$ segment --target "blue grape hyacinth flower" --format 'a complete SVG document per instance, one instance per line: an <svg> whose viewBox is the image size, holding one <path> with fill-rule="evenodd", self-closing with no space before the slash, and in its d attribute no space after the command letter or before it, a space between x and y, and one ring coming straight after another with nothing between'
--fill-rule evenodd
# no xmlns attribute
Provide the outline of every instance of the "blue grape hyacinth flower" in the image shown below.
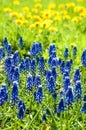
<svg viewBox="0 0 86 130"><path fill-rule="evenodd" d="M84 50L81 57L81 61L83 66L86 66L86 49L84 49Z"/></svg>
<svg viewBox="0 0 86 130"><path fill-rule="evenodd" d="M34 86L39 87L37 86L41 85L41 80L40 75L36 75L34 81Z"/></svg>
<svg viewBox="0 0 86 130"><path fill-rule="evenodd" d="M77 81L75 85L74 91L74 95L75 99L77 99L81 98L82 92L81 82L79 81Z"/></svg>
<svg viewBox="0 0 86 130"><path fill-rule="evenodd" d="M45 72L44 71L45 65L45 61L43 56L41 57L40 58L38 62L38 67L39 73Z"/></svg>
<svg viewBox="0 0 86 130"><path fill-rule="evenodd" d="M0 59L4 58L5 56L4 50L1 46L0 48Z"/></svg>
<svg viewBox="0 0 86 130"><path fill-rule="evenodd" d="M39 103L41 103L43 98L43 96L42 85L39 85L38 88L37 92L34 93L34 99Z"/></svg>
<svg viewBox="0 0 86 130"><path fill-rule="evenodd" d="M73 56L76 56L77 54L77 47L75 45L73 48Z"/></svg>
<svg viewBox="0 0 86 130"><path fill-rule="evenodd" d="M21 98L18 104L18 115L17 115L19 119L23 119L24 117L24 113L26 109L26 107L22 100Z"/></svg>
<svg viewBox="0 0 86 130"><path fill-rule="evenodd" d="M50 93L55 93L55 88L56 84L55 80L53 76L50 76L49 80L47 82L47 86Z"/></svg>
<svg viewBox="0 0 86 130"><path fill-rule="evenodd" d="M67 58L68 56L68 47L66 47L64 53L64 58Z"/></svg>
<svg viewBox="0 0 86 130"><path fill-rule="evenodd" d="M79 68L76 68L74 75L74 83L75 83L81 79L81 76Z"/></svg>
<svg viewBox="0 0 86 130"><path fill-rule="evenodd" d="M11 97L11 100L13 104L17 103L18 99L18 82L16 81L13 82Z"/></svg>
<svg viewBox="0 0 86 130"><path fill-rule="evenodd" d="M23 39L24 38L20 37L18 45L21 49L22 48L24 44Z"/></svg>
<svg viewBox="0 0 86 130"><path fill-rule="evenodd" d="M68 105L72 105L73 101L73 96L72 87L68 87L66 94L65 100Z"/></svg>
<svg viewBox="0 0 86 130"><path fill-rule="evenodd" d="M65 77L65 79L63 81L63 87L66 92L68 88L71 84L70 81L70 77L69 76Z"/></svg>
<svg viewBox="0 0 86 130"><path fill-rule="evenodd" d="M58 105L57 112L58 116L61 112L64 112L65 108L64 102L63 98L61 98Z"/></svg>
<svg viewBox="0 0 86 130"><path fill-rule="evenodd" d="M86 93L84 96L84 103L81 109L82 113L86 113Z"/></svg>
<svg viewBox="0 0 86 130"><path fill-rule="evenodd" d="M29 74L26 85L26 89L32 91L33 83L33 76L30 74Z"/></svg>

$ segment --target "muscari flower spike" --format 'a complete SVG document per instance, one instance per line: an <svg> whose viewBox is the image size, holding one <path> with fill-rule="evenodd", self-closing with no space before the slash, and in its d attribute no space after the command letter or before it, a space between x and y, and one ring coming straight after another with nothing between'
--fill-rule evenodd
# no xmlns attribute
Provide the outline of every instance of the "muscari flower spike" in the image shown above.
<svg viewBox="0 0 86 130"><path fill-rule="evenodd" d="M42 47L41 43L35 42L34 41L30 50L30 54L33 56L37 56L36 55L42 52Z"/></svg>
<svg viewBox="0 0 86 130"><path fill-rule="evenodd" d="M84 49L84 50L81 57L81 61L83 66L86 66L86 49Z"/></svg>
<svg viewBox="0 0 86 130"><path fill-rule="evenodd" d="M0 106L3 106L4 104L8 99L8 92L6 88L6 83L5 85L3 82L2 87L0 90Z"/></svg>
<svg viewBox="0 0 86 130"><path fill-rule="evenodd" d="M39 103L41 103L43 98L42 85L39 85L38 88L37 92L34 93L34 99Z"/></svg>
<svg viewBox="0 0 86 130"><path fill-rule="evenodd" d="M39 59L38 63L38 67L39 73L42 72L40 73L44 72L45 65L45 61L43 56Z"/></svg>
<svg viewBox="0 0 86 130"><path fill-rule="evenodd" d="M82 92L81 82L79 81L77 81L75 85L74 93L75 99L77 99L81 98Z"/></svg>
<svg viewBox="0 0 86 130"><path fill-rule="evenodd" d="M75 45L73 48L73 56L76 56L77 54L77 47Z"/></svg>
<svg viewBox="0 0 86 130"><path fill-rule="evenodd" d="M8 46L8 41L7 37L5 37L3 43L3 44L5 48L6 50Z"/></svg>
<svg viewBox="0 0 86 130"><path fill-rule="evenodd" d="M35 59L32 59L31 63L30 68L31 73L36 73L36 63Z"/></svg>
<svg viewBox="0 0 86 130"><path fill-rule="evenodd" d="M64 58L68 58L68 47L66 47L64 53Z"/></svg>
<svg viewBox="0 0 86 130"><path fill-rule="evenodd" d="M55 93L55 88L56 84L55 80L53 76L50 76L49 80L47 82L47 86L50 93Z"/></svg>
<svg viewBox="0 0 86 130"><path fill-rule="evenodd" d="M81 76L79 68L76 68L74 75L74 83L75 83L81 79Z"/></svg>
<svg viewBox="0 0 86 130"><path fill-rule="evenodd" d="M33 81L33 76L30 74L29 74L26 85L26 89L32 91Z"/></svg>
<svg viewBox="0 0 86 130"><path fill-rule="evenodd" d="M11 44L8 44L7 47L6 51L7 51L9 57L12 53L12 48Z"/></svg>
<svg viewBox="0 0 86 130"><path fill-rule="evenodd" d="M72 87L69 86L67 90L65 100L68 105L72 105L73 101L73 96Z"/></svg>
<svg viewBox="0 0 86 130"><path fill-rule="evenodd" d="M63 81L63 86L65 91L67 91L68 87L71 85L70 81L70 77L69 76L65 77L65 79Z"/></svg>
<svg viewBox="0 0 86 130"><path fill-rule="evenodd" d="M29 58L30 57L26 57L25 61L25 65L27 72L30 68L30 66L31 62Z"/></svg>
<svg viewBox="0 0 86 130"><path fill-rule="evenodd" d="M19 70L21 71L19 72L24 72L26 68L25 62L24 59L22 59Z"/></svg>
<svg viewBox="0 0 86 130"><path fill-rule="evenodd" d="M54 78L56 82L57 76L56 67L54 65L52 68L52 75Z"/></svg>
<svg viewBox="0 0 86 130"><path fill-rule="evenodd" d="M49 56L51 56L54 51L56 52L56 47L54 43L50 44L48 51L49 52Z"/></svg>
<svg viewBox="0 0 86 130"><path fill-rule="evenodd" d="M13 82L11 97L11 100L14 105L18 100L18 82L16 81Z"/></svg>
<svg viewBox="0 0 86 130"><path fill-rule="evenodd" d="M12 66L11 58L9 57L8 56L5 60L4 67L4 71L5 69L6 74L9 74L11 66Z"/></svg>
<svg viewBox="0 0 86 130"><path fill-rule="evenodd" d="M0 47L0 59L4 58L5 56L5 55L4 51L2 47Z"/></svg>
<svg viewBox="0 0 86 130"><path fill-rule="evenodd" d="M24 117L24 113L26 109L26 107L21 98L18 104L18 117L19 119L23 119Z"/></svg>
<svg viewBox="0 0 86 130"><path fill-rule="evenodd" d="M20 59L19 52L16 50L14 53L13 57L12 58L12 64L16 66L18 65Z"/></svg>
<svg viewBox="0 0 86 130"><path fill-rule="evenodd" d="M63 74L65 66L65 64L64 60L61 60L60 67L60 73Z"/></svg>
<svg viewBox="0 0 86 130"><path fill-rule="evenodd" d="M84 96L84 103L81 109L82 114L83 113L86 113L86 93Z"/></svg>
<svg viewBox="0 0 86 130"><path fill-rule="evenodd" d="M64 112L65 108L64 101L62 97L59 102L57 110L57 113L59 116L61 112Z"/></svg>
<svg viewBox="0 0 86 130"><path fill-rule="evenodd" d="M20 37L18 45L21 49L22 48L24 44L22 37Z"/></svg>
<svg viewBox="0 0 86 130"><path fill-rule="evenodd" d="M40 85L41 85L41 80L40 75L36 75L34 81L34 86L37 87Z"/></svg>

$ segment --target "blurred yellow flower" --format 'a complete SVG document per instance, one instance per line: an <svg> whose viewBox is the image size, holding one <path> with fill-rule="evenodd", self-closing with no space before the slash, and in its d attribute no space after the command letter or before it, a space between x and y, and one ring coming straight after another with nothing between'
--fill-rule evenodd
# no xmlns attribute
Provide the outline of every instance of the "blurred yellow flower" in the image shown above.
<svg viewBox="0 0 86 130"><path fill-rule="evenodd" d="M16 21L15 19L15 24L21 26L23 25L22 21L18 19Z"/></svg>
<svg viewBox="0 0 86 130"><path fill-rule="evenodd" d="M20 12L17 16L18 19L23 20L24 20L24 17Z"/></svg>
<svg viewBox="0 0 86 130"><path fill-rule="evenodd" d="M60 9L64 9L65 7L65 5L63 4L59 4L58 7Z"/></svg>
<svg viewBox="0 0 86 130"><path fill-rule="evenodd" d="M32 8L31 10L33 13L37 13L38 10L36 8Z"/></svg>
<svg viewBox="0 0 86 130"><path fill-rule="evenodd" d="M13 5L17 6L21 4L20 3L18 0L14 0L13 3Z"/></svg>
<svg viewBox="0 0 86 130"><path fill-rule="evenodd" d="M49 26L49 31L53 32L57 32L58 31L56 27L52 26L50 28Z"/></svg>
<svg viewBox="0 0 86 130"><path fill-rule="evenodd" d="M35 2L41 2L41 0L35 0Z"/></svg>
<svg viewBox="0 0 86 130"><path fill-rule="evenodd" d="M23 13L27 13L29 10L30 9L26 6L27 7L23 7L22 11Z"/></svg>
<svg viewBox="0 0 86 130"><path fill-rule="evenodd" d="M74 7L75 5L75 3L71 2L69 3L67 3L66 6L68 8Z"/></svg>
<svg viewBox="0 0 86 130"><path fill-rule="evenodd" d="M50 19L50 18L52 15L51 11L49 10L45 10L42 15L43 18L46 19Z"/></svg>
<svg viewBox="0 0 86 130"><path fill-rule="evenodd" d="M34 23L33 25L32 23L29 27L30 30L33 30L35 27Z"/></svg>
<svg viewBox="0 0 86 130"><path fill-rule="evenodd" d="M67 14L63 16L63 19L68 20L70 20L72 18Z"/></svg>
<svg viewBox="0 0 86 130"><path fill-rule="evenodd" d="M35 8L37 8L38 9L42 7L42 4L38 3L39 4L35 4Z"/></svg>
<svg viewBox="0 0 86 130"><path fill-rule="evenodd" d="M76 16L71 20L76 23L80 21L82 19L80 17Z"/></svg>
<svg viewBox="0 0 86 130"><path fill-rule="evenodd" d="M40 22L39 21L34 23L35 27L39 27L40 26Z"/></svg>
<svg viewBox="0 0 86 130"><path fill-rule="evenodd" d="M69 44L72 46L70 47L73 47L77 45L74 43Z"/></svg>
<svg viewBox="0 0 86 130"><path fill-rule="evenodd" d="M17 13L19 12L12 12L10 15L11 18L17 18L19 14Z"/></svg>
<svg viewBox="0 0 86 130"><path fill-rule="evenodd" d="M40 27L43 28L47 28L51 25L52 21L53 20L44 20L44 21L40 23Z"/></svg>
<svg viewBox="0 0 86 130"><path fill-rule="evenodd" d="M60 21L61 19L61 15L58 14L58 15L54 17L54 21Z"/></svg>
<svg viewBox="0 0 86 130"><path fill-rule="evenodd" d="M4 12L7 12L8 13L12 11L12 9L8 7L6 8L4 8Z"/></svg>
<svg viewBox="0 0 86 130"><path fill-rule="evenodd" d="M86 10L82 12L81 11L80 16L86 18Z"/></svg>
<svg viewBox="0 0 86 130"><path fill-rule="evenodd" d="M40 21L41 23L42 20L40 16L38 15L34 15L33 18L35 21Z"/></svg>
<svg viewBox="0 0 86 130"><path fill-rule="evenodd" d="M83 2L85 0L76 0L79 2Z"/></svg>
<svg viewBox="0 0 86 130"><path fill-rule="evenodd" d="M22 24L24 25L28 24L28 20L24 19L23 21L22 19Z"/></svg>
<svg viewBox="0 0 86 130"><path fill-rule="evenodd" d="M55 3L50 3L48 6L48 8L52 10L53 9L55 9L56 5Z"/></svg>
<svg viewBox="0 0 86 130"><path fill-rule="evenodd" d="M74 12L75 12L79 13L84 11L86 9L82 6L77 6L74 8Z"/></svg>
<svg viewBox="0 0 86 130"><path fill-rule="evenodd" d="M32 19L32 14L30 13L28 13L26 17L29 19Z"/></svg>

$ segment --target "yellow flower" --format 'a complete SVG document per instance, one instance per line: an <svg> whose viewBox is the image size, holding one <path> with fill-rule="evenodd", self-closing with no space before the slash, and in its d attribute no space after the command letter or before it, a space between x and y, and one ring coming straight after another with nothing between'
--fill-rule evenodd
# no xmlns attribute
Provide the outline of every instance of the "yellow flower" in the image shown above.
<svg viewBox="0 0 86 130"><path fill-rule="evenodd" d="M33 25L32 23L29 27L30 30L33 30L35 27L34 23Z"/></svg>
<svg viewBox="0 0 86 130"><path fill-rule="evenodd" d="M68 14L67 10L65 10L60 13L63 15L67 15Z"/></svg>
<svg viewBox="0 0 86 130"><path fill-rule="evenodd" d="M83 0L76 0L79 2L83 2Z"/></svg>
<svg viewBox="0 0 86 130"><path fill-rule="evenodd" d="M47 28L51 25L52 21L50 20L44 20L44 21L40 23L40 27L43 28Z"/></svg>
<svg viewBox="0 0 86 130"><path fill-rule="evenodd" d="M74 7L75 5L75 3L71 2L69 3L67 3L66 6L68 8Z"/></svg>
<svg viewBox="0 0 86 130"><path fill-rule="evenodd" d="M32 19L32 14L30 13L28 13L26 17L29 19Z"/></svg>
<svg viewBox="0 0 86 130"><path fill-rule="evenodd" d="M57 15L56 17L55 15L54 21L60 21L61 19L61 15Z"/></svg>
<svg viewBox="0 0 86 130"><path fill-rule="evenodd" d="M77 45L74 43L69 44L72 46L70 47L73 47Z"/></svg>
<svg viewBox="0 0 86 130"><path fill-rule="evenodd" d="M22 21L18 19L16 21L15 19L15 24L21 26L23 25Z"/></svg>
<svg viewBox="0 0 86 130"><path fill-rule="evenodd" d="M65 5L63 4L59 4L58 7L60 9L64 9L65 7Z"/></svg>
<svg viewBox="0 0 86 130"><path fill-rule="evenodd" d="M80 21L80 17L76 16L71 20L76 23Z"/></svg>
<svg viewBox="0 0 86 130"><path fill-rule="evenodd" d="M4 8L4 12L7 12L8 13L12 11L12 9L8 7L6 8Z"/></svg>
<svg viewBox="0 0 86 130"><path fill-rule="evenodd" d="M15 6L20 5L20 2L18 0L14 0L13 3Z"/></svg>
<svg viewBox="0 0 86 130"><path fill-rule="evenodd" d="M48 6L48 8L52 10L55 9L56 5L55 3L50 3Z"/></svg>
<svg viewBox="0 0 86 130"><path fill-rule="evenodd" d="M26 6L27 7L23 7L22 11L23 13L27 13L29 10L30 9Z"/></svg>
<svg viewBox="0 0 86 130"><path fill-rule="evenodd" d="M23 21L22 19L22 24L24 25L28 24L28 20L24 19Z"/></svg>
<svg viewBox="0 0 86 130"><path fill-rule="evenodd" d="M67 14L63 16L63 19L68 20L70 20L72 18Z"/></svg>
<svg viewBox="0 0 86 130"><path fill-rule="evenodd" d="M35 0L35 2L41 2L41 0Z"/></svg>
<svg viewBox="0 0 86 130"><path fill-rule="evenodd" d="M86 10L82 12L81 11L80 16L86 18Z"/></svg>
<svg viewBox="0 0 86 130"><path fill-rule="evenodd" d="M49 28L49 31L53 32L57 32L58 31L56 27L52 26Z"/></svg>
<svg viewBox="0 0 86 130"><path fill-rule="evenodd" d="M34 23L35 27L39 27L40 26L40 22L38 21Z"/></svg>
<svg viewBox="0 0 86 130"><path fill-rule="evenodd" d="M10 15L11 18L17 18L19 14L17 13L19 12L12 12Z"/></svg>
<svg viewBox="0 0 86 130"><path fill-rule="evenodd" d="M38 10L36 8L32 8L32 10L30 10L34 13L37 13Z"/></svg>
<svg viewBox="0 0 86 130"><path fill-rule="evenodd" d="M36 15L34 15L33 18L35 21L40 21L41 23L42 20L40 16Z"/></svg>
<svg viewBox="0 0 86 130"><path fill-rule="evenodd" d="M84 11L86 9L82 6L77 6L74 8L74 12L79 13Z"/></svg>
<svg viewBox="0 0 86 130"><path fill-rule="evenodd" d="M50 19L50 18L52 15L51 11L49 10L45 10L43 13L42 17L45 19Z"/></svg>
<svg viewBox="0 0 86 130"><path fill-rule="evenodd" d="M35 4L35 8L37 8L38 9L42 7L42 4L38 3L39 4Z"/></svg>
<svg viewBox="0 0 86 130"><path fill-rule="evenodd" d="M18 19L23 20L24 20L24 17L20 12L17 16Z"/></svg>

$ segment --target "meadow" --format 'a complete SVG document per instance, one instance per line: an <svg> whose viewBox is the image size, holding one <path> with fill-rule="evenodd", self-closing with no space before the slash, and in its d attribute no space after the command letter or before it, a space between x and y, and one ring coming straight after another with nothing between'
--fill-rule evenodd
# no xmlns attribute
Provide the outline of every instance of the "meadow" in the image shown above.
<svg viewBox="0 0 86 130"><path fill-rule="evenodd" d="M0 130L86 130L86 67L86 7L86 0L49 0L50 1L44 0L0 0Z"/></svg>

